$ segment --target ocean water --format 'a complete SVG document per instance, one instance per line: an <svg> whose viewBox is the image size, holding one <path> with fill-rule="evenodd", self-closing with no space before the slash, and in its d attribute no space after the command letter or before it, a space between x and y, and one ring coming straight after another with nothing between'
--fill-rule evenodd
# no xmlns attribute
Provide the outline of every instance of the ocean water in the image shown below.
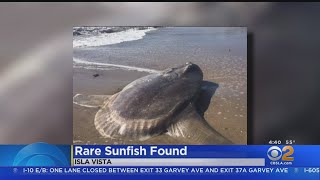
<svg viewBox="0 0 320 180"><path fill-rule="evenodd" d="M147 32L152 31L157 29L153 27L73 27L73 48L79 48L79 50L86 48L91 48L110 45L129 41L133 41L141 39L145 36ZM115 68L127 70L131 70L143 72L154 73L158 72L157 70L138 67L121 65L92 61L92 59L85 59L73 58L73 67L76 68L92 69L103 70L109 70Z"/></svg>
<svg viewBox="0 0 320 180"><path fill-rule="evenodd" d="M231 60L238 59L242 59L246 61L247 51L247 44L246 40L247 34L246 28L242 27L162 27L158 28L150 27L74 27L73 32L74 36L73 40L74 54L73 64L75 68L90 68L107 69L111 66L120 65L127 66L126 69L139 70L138 68L143 68L147 71L163 70L163 69L190 61L210 66L219 66ZM222 63L218 61L224 59Z"/></svg>

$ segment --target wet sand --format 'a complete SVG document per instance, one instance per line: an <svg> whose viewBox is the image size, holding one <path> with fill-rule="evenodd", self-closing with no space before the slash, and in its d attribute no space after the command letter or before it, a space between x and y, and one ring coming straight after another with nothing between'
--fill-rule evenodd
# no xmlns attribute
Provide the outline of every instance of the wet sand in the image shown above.
<svg viewBox="0 0 320 180"><path fill-rule="evenodd" d="M204 80L210 82L217 84L217 88L211 99L208 100L209 104L208 109L204 112L204 117L209 124L220 133L235 144L247 144L247 72L246 41L245 37L232 36L232 32L228 32L219 42L215 42L196 39L180 38L164 38L168 33L168 29L164 29L151 32L144 39L97 48L77 49L74 52L74 57L79 58L93 59L96 62L102 62L162 70L166 68L182 64L189 61L198 64L203 71L204 75ZM132 70L125 70L118 68L108 68L99 70L95 69L87 69L80 67L74 68L73 85L73 91L74 95L79 93L84 94L100 94L111 95L121 90L124 86L138 78L150 74L146 72L140 72ZM197 144L197 142L191 142L185 139L179 139L173 138L167 135L161 135L145 141L137 141L123 142L111 139L101 137L96 130L93 123L95 113L99 110L96 108L87 108L74 104L73 107L73 131L75 144ZM177 37L181 32L177 31L172 37ZM174 42L180 46L175 45L169 46ZM94 74L100 74L96 77L93 77ZM203 44L197 41L205 41ZM231 38L240 38L234 40ZM221 45L221 42L227 42Z"/></svg>

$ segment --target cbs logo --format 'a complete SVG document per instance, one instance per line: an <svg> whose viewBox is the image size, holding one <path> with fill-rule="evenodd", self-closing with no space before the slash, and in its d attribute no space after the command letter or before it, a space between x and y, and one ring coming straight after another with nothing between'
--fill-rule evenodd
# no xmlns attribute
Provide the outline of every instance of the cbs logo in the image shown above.
<svg viewBox="0 0 320 180"><path fill-rule="evenodd" d="M269 148L267 154L268 158L273 161L276 161L281 159L283 161L293 161L294 159L295 158L291 156L294 152L294 150L292 146L285 146L281 149L277 146L273 146Z"/></svg>
<svg viewBox="0 0 320 180"><path fill-rule="evenodd" d="M68 166L69 162L64 153L58 148L56 146L45 143L35 143L26 146L19 151L15 157L13 162L13 166Z"/></svg>

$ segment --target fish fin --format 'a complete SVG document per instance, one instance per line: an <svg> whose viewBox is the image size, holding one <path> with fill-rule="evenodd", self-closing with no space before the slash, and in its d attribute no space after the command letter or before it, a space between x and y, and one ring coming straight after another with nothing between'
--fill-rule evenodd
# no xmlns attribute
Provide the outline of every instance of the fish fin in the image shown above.
<svg viewBox="0 0 320 180"><path fill-rule="evenodd" d="M183 138L194 143L195 144L233 144L232 142L223 136L209 125L205 120L203 117L201 117L195 108L192 104L191 104L187 106L185 110L178 115L175 121L167 130L167 134L173 137L178 138Z"/></svg>
<svg viewBox="0 0 320 180"><path fill-rule="evenodd" d="M110 96L106 95L92 95L76 94L73 98L73 103L78 105L87 107L91 108L95 108L102 107L104 103Z"/></svg>
<svg viewBox="0 0 320 180"><path fill-rule="evenodd" d="M206 112L210 105L213 98L212 98L216 91L219 86L217 83L206 81L202 81L201 87L199 92L195 98L194 104L195 108L200 115L203 116L204 116L205 111Z"/></svg>

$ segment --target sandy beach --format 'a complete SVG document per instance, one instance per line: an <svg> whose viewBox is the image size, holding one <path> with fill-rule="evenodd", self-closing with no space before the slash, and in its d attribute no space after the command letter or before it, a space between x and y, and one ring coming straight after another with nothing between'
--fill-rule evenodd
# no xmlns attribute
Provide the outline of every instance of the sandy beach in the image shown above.
<svg viewBox="0 0 320 180"><path fill-rule="evenodd" d="M169 28L161 28L148 32L142 39L107 45L103 46L89 47L74 47L74 59L79 59L90 63L76 63L74 60L73 76L73 94L95 94L112 95L117 92L131 82L139 78L150 74L147 69L160 71L167 68L172 67L190 62L197 64L202 70L204 75L204 80L218 85L210 101L210 104L204 115L205 120L216 130L235 144L247 144L247 41L246 28L205 28L185 27L173 28ZM196 142L191 142L185 139L181 139L173 138L165 134L143 141L135 141L125 142L107 138L101 137L95 128L93 123L95 114L99 108L87 108L73 103L73 134L74 144L199 144ZM120 65L127 67L133 67L133 69L114 66L103 65L102 63ZM100 75L94 78L93 74Z"/></svg>

